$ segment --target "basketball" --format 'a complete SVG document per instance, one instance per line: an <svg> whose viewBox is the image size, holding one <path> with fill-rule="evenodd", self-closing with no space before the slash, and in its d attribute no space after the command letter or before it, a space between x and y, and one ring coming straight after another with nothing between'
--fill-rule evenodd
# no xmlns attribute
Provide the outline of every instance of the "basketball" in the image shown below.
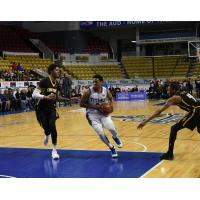
<svg viewBox="0 0 200 200"><path fill-rule="evenodd" d="M105 115L108 115L113 112L113 106L112 106L108 103L103 103L102 102L101 107L103 111L104 116Z"/></svg>

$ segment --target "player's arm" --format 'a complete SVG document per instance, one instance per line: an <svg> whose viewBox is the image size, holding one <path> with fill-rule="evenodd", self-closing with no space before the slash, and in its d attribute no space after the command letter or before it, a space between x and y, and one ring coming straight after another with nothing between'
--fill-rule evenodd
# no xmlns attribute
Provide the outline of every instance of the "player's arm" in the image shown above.
<svg viewBox="0 0 200 200"><path fill-rule="evenodd" d="M113 106L113 97L110 91L108 89L108 98L110 102L110 105Z"/></svg>
<svg viewBox="0 0 200 200"><path fill-rule="evenodd" d="M52 93L46 96L40 93L42 93L41 90L42 92L42 88L38 87L34 89L32 96L33 99L37 99L42 100L40 99L47 100L55 100L56 99L56 95Z"/></svg>
<svg viewBox="0 0 200 200"><path fill-rule="evenodd" d="M169 99L168 100L165 104L164 106L159 109L158 109L148 118L139 124L137 128L140 129L142 129L146 124L147 123L151 120L155 118L156 117L158 117L161 113L167 109L172 105L175 105L181 102L181 97L179 96L174 96Z"/></svg>
<svg viewBox="0 0 200 200"><path fill-rule="evenodd" d="M77 101L80 99L76 97L68 98L63 97L60 95L60 91L59 93L58 91L56 100L62 102L68 102Z"/></svg>
<svg viewBox="0 0 200 200"><path fill-rule="evenodd" d="M90 90L88 89L89 90L85 90L81 98L80 103L80 107L83 107L87 109L97 109L95 110L101 111L101 109L99 105L92 105L88 103L89 98L90 94Z"/></svg>

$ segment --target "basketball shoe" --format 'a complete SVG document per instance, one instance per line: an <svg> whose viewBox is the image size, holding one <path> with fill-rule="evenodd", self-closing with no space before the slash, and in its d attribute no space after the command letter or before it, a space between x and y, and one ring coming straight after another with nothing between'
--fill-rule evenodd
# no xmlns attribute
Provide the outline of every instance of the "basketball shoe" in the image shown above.
<svg viewBox="0 0 200 200"><path fill-rule="evenodd" d="M118 157L117 150L116 152L114 145L113 148L110 148L111 152L112 158L117 158Z"/></svg>
<svg viewBox="0 0 200 200"><path fill-rule="evenodd" d="M169 152L167 152L160 156L160 160L173 160L174 158L174 157L173 153L172 153L168 151Z"/></svg>
<svg viewBox="0 0 200 200"><path fill-rule="evenodd" d="M59 159L60 157L56 150L54 148L52 151L52 158L55 159Z"/></svg>
<svg viewBox="0 0 200 200"><path fill-rule="evenodd" d="M119 148L122 148L123 147L123 143L122 142L119 138L119 137L114 138L112 135L112 137L113 139Z"/></svg>

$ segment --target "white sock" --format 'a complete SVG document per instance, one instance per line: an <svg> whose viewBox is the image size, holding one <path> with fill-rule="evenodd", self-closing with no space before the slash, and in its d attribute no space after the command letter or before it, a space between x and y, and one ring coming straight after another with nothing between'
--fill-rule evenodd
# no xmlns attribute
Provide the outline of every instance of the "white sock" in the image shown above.
<svg viewBox="0 0 200 200"><path fill-rule="evenodd" d="M57 151L56 145L53 145L52 149L53 151Z"/></svg>

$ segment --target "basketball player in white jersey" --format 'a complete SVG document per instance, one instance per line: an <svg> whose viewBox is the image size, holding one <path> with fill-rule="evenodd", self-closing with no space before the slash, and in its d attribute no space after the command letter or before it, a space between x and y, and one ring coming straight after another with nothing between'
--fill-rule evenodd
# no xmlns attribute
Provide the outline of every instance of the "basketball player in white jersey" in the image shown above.
<svg viewBox="0 0 200 200"><path fill-rule="evenodd" d="M111 132L113 140L114 140L120 149L123 145L117 134L114 124L110 116L107 116L103 115L102 109L100 106L102 103L107 102L111 104L112 106L113 100L112 96L109 90L102 86L103 81L103 77L100 75L96 75L94 76L93 77L93 86L86 90L84 92L80 102L80 106L86 108L86 113L87 111L86 117L89 123L93 128L96 132L104 144L108 146L111 151L112 156L113 158L117 158L118 156L117 152L104 133L103 127L107 129Z"/></svg>

